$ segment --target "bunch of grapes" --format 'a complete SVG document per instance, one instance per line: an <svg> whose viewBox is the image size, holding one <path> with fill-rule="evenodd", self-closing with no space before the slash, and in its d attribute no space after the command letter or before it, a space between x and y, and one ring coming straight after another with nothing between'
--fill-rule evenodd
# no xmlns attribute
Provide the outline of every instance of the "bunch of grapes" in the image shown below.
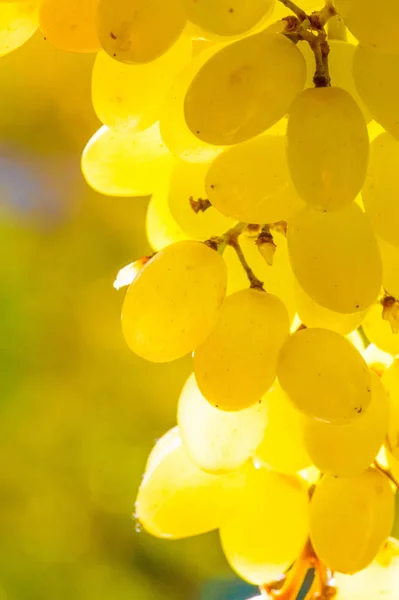
<svg viewBox="0 0 399 600"><path fill-rule="evenodd" d="M48 42L68 52L97 52L92 78L92 104L103 125L92 137L82 154L82 171L90 186L108 196L150 196L146 226L153 254L132 262L119 273L114 287L129 285L122 310L122 327L127 344L136 355L159 364L193 353L193 370L178 399L177 426L158 441L150 455L138 495L135 516L146 530L157 537L178 539L218 529L226 559L242 578L261 587L262 596L295 600L308 569L315 571L307 599L395 599L399 572L399 548L390 535L394 519L394 496L399 482L399 316L399 35L399 3L395 0L322 0L247 0L1 0L0 5L0 54L8 53L24 43L38 26Z"/></svg>

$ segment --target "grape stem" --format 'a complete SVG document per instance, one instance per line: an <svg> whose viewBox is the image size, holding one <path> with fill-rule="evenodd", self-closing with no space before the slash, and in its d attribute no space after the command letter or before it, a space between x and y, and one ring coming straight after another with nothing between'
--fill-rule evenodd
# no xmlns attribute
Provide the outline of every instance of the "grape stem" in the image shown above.
<svg viewBox="0 0 399 600"><path fill-rule="evenodd" d="M241 247L239 244L237 239L231 240L227 242L235 251L240 262L247 276L250 283L250 287L254 289L259 289L257 290L265 291L263 282L257 278L253 271L249 265L245 257Z"/></svg>
<svg viewBox="0 0 399 600"><path fill-rule="evenodd" d="M195 214L197 214L200 212L204 212L209 208L212 206L211 202L207 199L200 198L194 199L194 197L190 196L189 201L191 207Z"/></svg>
<svg viewBox="0 0 399 600"><path fill-rule="evenodd" d="M399 482L391 472L389 469L387 469L380 464L376 458L373 463L375 468L383 474L395 485L398 490L399 488Z"/></svg>
<svg viewBox="0 0 399 600"><path fill-rule="evenodd" d="M283 5L294 13L298 18L301 22L305 20L306 20L307 16L305 11L298 6L291 0L279 0Z"/></svg>

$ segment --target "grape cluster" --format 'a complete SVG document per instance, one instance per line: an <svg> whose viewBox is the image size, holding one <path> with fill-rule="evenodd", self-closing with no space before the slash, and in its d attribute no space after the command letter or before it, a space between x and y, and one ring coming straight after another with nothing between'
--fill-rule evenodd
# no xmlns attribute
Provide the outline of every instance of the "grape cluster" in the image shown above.
<svg viewBox="0 0 399 600"><path fill-rule="evenodd" d="M16 49L39 27L48 42L67 52L97 52L92 77L92 104L103 126L91 138L82 154L82 171L89 185L103 194L113 196L150 196L146 226L153 253L121 269L114 287L129 285L122 310L122 328L127 344L138 356L156 363L172 361L193 352L193 371L183 387L178 403L177 426L158 441L149 457L137 499L135 516L147 531L158 537L177 539L219 529L222 547L231 566L243 579L260 586L263 596L295 599L309 567L315 574L307 598L396 598L399 549L390 535L394 519L394 496L399 480L399 320L399 168L399 3L395 0L325 0L302 0L299 5L287 0L1 0L0 5L0 55Z"/></svg>

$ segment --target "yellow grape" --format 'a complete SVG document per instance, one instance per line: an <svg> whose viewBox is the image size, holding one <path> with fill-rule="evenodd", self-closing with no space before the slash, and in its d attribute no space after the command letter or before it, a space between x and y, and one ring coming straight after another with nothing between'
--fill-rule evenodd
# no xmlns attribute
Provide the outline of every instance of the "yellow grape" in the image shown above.
<svg viewBox="0 0 399 600"><path fill-rule="evenodd" d="M399 460L399 360L396 358L392 365L385 372L382 377L382 381L390 397L392 413L387 438L387 448L394 459L397 461Z"/></svg>
<svg viewBox="0 0 399 600"><path fill-rule="evenodd" d="M190 59L191 55L191 39L184 35L163 55L149 64L137 65L126 65L111 58L103 51L99 52L94 65L92 79L92 96L93 106L100 121L111 127L125 124L137 130L145 129L159 119L164 100L175 77Z"/></svg>
<svg viewBox="0 0 399 600"><path fill-rule="evenodd" d="M398 170L399 156L399 142L387 133L382 133L372 143L370 149L370 162L365 183L362 192L362 198L366 212L376 233L389 243L399 246L399 233L398 229L399 215L399 206L397 200L397 190L399 186L399 174Z"/></svg>
<svg viewBox="0 0 399 600"><path fill-rule="evenodd" d="M333 424L307 417L303 417L303 438L305 446L314 464L320 471L342 477L350 477L361 473L367 469L377 455L387 433L390 415L390 405L388 396L380 379L376 374L372 372L372 395L369 407L362 413L358 419L347 424Z"/></svg>
<svg viewBox="0 0 399 600"><path fill-rule="evenodd" d="M333 39L329 39L328 43L330 50L328 58L329 72L331 80L333 86L341 88L350 94L360 108L367 123L371 121L371 114L363 102L357 90L353 75L353 60L356 49L356 45L345 41ZM307 41L299 44L299 47L305 58L307 66L307 78L306 87L310 88L314 87L313 78L315 70L315 60L314 53Z"/></svg>
<svg viewBox="0 0 399 600"><path fill-rule="evenodd" d="M301 287L296 281L295 284L295 296L298 315L302 323L309 327L316 327L329 329L343 335L347 335L361 325L366 314L366 311L349 314L339 313L331 310L320 305L311 298Z"/></svg>
<svg viewBox="0 0 399 600"><path fill-rule="evenodd" d="M140 356L154 362L167 362L183 356L192 351L206 339L217 321L226 290L226 267L219 253L198 241L182 241L171 245L154 256L143 268L128 289L122 310L122 327L125 338L131 350Z"/></svg>
<svg viewBox="0 0 399 600"><path fill-rule="evenodd" d="M397 33L397 23L399 20L399 5L397 0L390 0L384 1L383 11L378 0L335 0L335 7L344 20L345 24L362 45L367 46L381 52L390 53L388 52L399 53L399 41Z"/></svg>
<svg viewBox="0 0 399 600"><path fill-rule="evenodd" d="M370 308L362 324L365 333L370 342L374 344L383 351L392 355L396 355L399 354L399 333L393 333L391 325L388 321L383 319L383 307L379 303Z"/></svg>
<svg viewBox="0 0 399 600"><path fill-rule="evenodd" d="M273 265L269 266L264 259L258 249L253 238L241 236L240 240L240 244L246 258L257 277L264 282L266 291L279 297L283 302L288 312L291 323L294 318L296 311L296 304L294 294L294 278L289 260L286 240L284 236L278 233L273 232L274 241L276 245L276 250L273 261ZM224 257L228 271L228 286L227 291L228 295L248 287L248 279L241 265L233 248L227 246L224 252Z"/></svg>
<svg viewBox="0 0 399 600"><path fill-rule="evenodd" d="M368 567L360 572L350 576L339 573L334 574L335 583L338 590L336 600L397 600L397 587L399 579L399 555L397 546L398 542L392 538L389 538L376 558Z"/></svg>
<svg viewBox="0 0 399 600"><path fill-rule="evenodd" d="M191 462L182 444L177 428L167 433L155 446L148 460L143 479L137 496L135 516L147 531L156 537L177 539L200 534L216 529L221 523L228 513L230 496L240 484L240 476L235 473L227 475L211 475L202 471Z"/></svg>
<svg viewBox="0 0 399 600"><path fill-rule="evenodd" d="M73 52L94 52L100 49L100 42L97 35L96 24L96 17L99 0L41 0L39 18L40 29L46 39L52 44L61 50Z"/></svg>
<svg viewBox="0 0 399 600"><path fill-rule="evenodd" d="M293 405L277 382L263 397L263 403L266 409L267 421L264 437L256 451L256 458L274 470L282 473L293 474L302 469L309 467L312 463L304 445L302 435L302 416Z"/></svg>
<svg viewBox="0 0 399 600"><path fill-rule="evenodd" d="M263 437L266 424L266 409L264 401L249 408L235 412L226 412L218 409L209 404L202 395L192 373L186 382L181 393L178 406L178 423L183 444L190 458L197 467L207 472L219 474L233 471L242 465L253 453Z"/></svg>
<svg viewBox="0 0 399 600"><path fill-rule="evenodd" d="M399 54L383 54L364 47L359 45L356 49L353 64L353 73L356 86L360 96L375 120L383 126L386 131L390 133L397 139L399 139L399 121L397 117L397 109L399 101L399 80L391 75L399 71ZM397 35L395 37L399 39Z"/></svg>
<svg viewBox="0 0 399 600"><path fill-rule="evenodd" d="M367 170L369 147L367 126L362 112L348 92L337 87L305 89L296 99L290 108L287 131L287 157L292 179L300 195L309 205L331 211L340 209L354 201L363 186Z"/></svg>
<svg viewBox="0 0 399 600"><path fill-rule="evenodd" d="M277 578L296 560L306 542L308 533L309 513L307 486L299 478L278 474L264 468L258 469L252 467L247 469L247 478L243 487L238 490L232 508L236 510L220 527L221 543L227 559L239 576L253 584L259 585Z"/></svg>
<svg viewBox="0 0 399 600"><path fill-rule="evenodd" d="M399 298L399 272L398 268L399 260L399 246L395 246L378 237L378 242L381 254L383 269L383 287L388 294L390 294L396 298Z"/></svg>
<svg viewBox="0 0 399 600"><path fill-rule="evenodd" d="M204 30L223 36L231 36L241 34L251 29L265 16L272 6L274 0L251 0L248 2L242 2L242 0L200 0L183 0L183 4L188 18L192 22L200 27Z"/></svg>
<svg viewBox="0 0 399 600"><path fill-rule="evenodd" d="M339 334L326 329L312 328L295 332L285 343L280 353L277 369L277 375L281 386L297 408L308 416L336 423L348 422L357 418L368 408L371 400L371 374L362 356L348 340Z"/></svg>
<svg viewBox="0 0 399 600"><path fill-rule="evenodd" d="M200 139L211 144L220 145L235 144L249 139L261 133L281 119L289 109L292 102L304 85L306 73L305 60L295 44L283 35L261 32L233 43L222 49L210 58L197 73L187 91L184 108L186 121L191 131Z"/></svg>
<svg viewBox="0 0 399 600"><path fill-rule="evenodd" d="M289 323L288 314L282 302L275 296L259 290L247 289L238 292L226 298L216 326L203 344L196 349L194 356L194 372L199 389L206 399L215 406L224 410L242 410L260 401L262 396L272 384L276 376L276 369L278 354L282 345L289 334Z"/></svg>
<svg viewBox="0 0 399 600"><path fill-rule="evenodd" d="M149 244L153 250L158 251L168 246L172 243L189 239L189 237L180 227L173 218L170 212L168 200L165 194L159 193L157 189L152 196L148 205L146 217L146 233Z"/></svg>
<svg viewBox="0 0 399 600"><path fill-rule="evenodd" d="M247 142L227 149L213 161L206 176L205 184L207 196L215 208L225 215L249 223L273 223L278 221L285 220L300 211L304 206L291 181L287 163L284 137L275 135L263 135Z"/></svg>
<svg viewBox="0 0 399 600"><path fill-rule="evenodd" d="M21 0L17 2L0 3L0 56L6 55L21 46L34 34L38 27L38 0Z"/></svg>
<svg viewBox="0 0 399 600"><path fill-rule="evenodd" d="M172 153L183 160L190 162L209 162L224 149L219 146L212 145L198 139L190 130L186 122L184 112L184 103L186 94L189 87L196 74L207 61L223 47L221 44L208 47L194 57L191 61L176 77L167 95L160 114L160 130L163 141Z"/></svg>
<svg viewBox="0 0 399 600"><path fill-rule="evenodd" d="M311 501L310 510L310 539L318 556L326 566L334 570L349 574L362 570L372 561L390 533L394 519L394 495L388 478L376 470L369 469L361 474L348 478L337 478L331 475L325 475L317 485Z"/></svg>
<svg viewBox="0 0 399 600"><path fill-rule="evenodd" d="M203 240L223 233L234 225L235 221L226 217L213 207L208 208L205 212L200 211L196 214L190 204L190 197L194 200L206 199L205 178L209 165L205 163L190 163L179 160L175 164L171 172L170 178L158 189L157 194L165 194L172 217L187 235L196 239Z"/></svg>
<svg viewBox="0 0 399 600"><path fill-rule="evenodd" d="M180 0L123 0L98 0L97 26L99 39L104 50L112 57L122 62L131 63L143 63L152 61L166 52L173 44L181 34L186 24L186 18Z"/></svg>
<svg viewBox="0 0 399 600"><path fill-rule="evenodd" d="M340 211L329 213L306 208L289 222L287 235L290 260L295 275L299 283L306 293L319 304L333 311L343 313L353 313L367 309L376 299L380 291L382 280L382 268L380 252L375 236L367 218L358 205L353 204Z"/></svg>
<svg viewBox="0 0 399 600"><path fill-rule="evenodd" d="M88 184L102 194L113 196L145 196L151 194L161 179L169 174L172 161L172 157L160 138L158 123L142 132L132 132L129 128L119 129L110 129L104 125L91 138L83 151L82 160L82 171ZM155 172L157 176L157 181L154 177Z"/></svg>

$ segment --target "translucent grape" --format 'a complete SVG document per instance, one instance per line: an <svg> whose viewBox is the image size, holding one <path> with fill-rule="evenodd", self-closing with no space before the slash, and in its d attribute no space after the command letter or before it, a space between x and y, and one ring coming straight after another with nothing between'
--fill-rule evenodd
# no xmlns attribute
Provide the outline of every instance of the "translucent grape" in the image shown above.
<svg viewBox="0 0 399 600"><path fill-rule="evenodd" d="M378 242L381 254L383 269L383 286L386 292L399 299L399 272L398 268L399 260L399 246L395 246L387 242L381 238L378 238Z"/></svg>
<svg viewBox="0 0 399 600"><path fill-rule="evenodd" d="M158 123L142 132L132 133L129 128L119 129L110 129L105 126L101 127L89 141L83 152L82 159L82 171L89 185L102 194L113 196L143 196L151 194L162 177L168 176L172 162L172 157L160 138ZM154 177L154 173L157 173L158 182Z"/></svg>
<svg viewBox="0 0 399 600"><path fill-rule="evenodd" d="M190 197L195 201L207 198L205 187L205 178L209 165L205 163L188 163L180 160L176 162L170 177L163 187L157 191L166 195L172 217L189 236L200 240L204 240L223 233L234 225L235 221L226 217L213 207L208 208L205 212L200 211L196 214L190 204Z"/></svg>
<svg viewBox="0 0 399 600"><path fill-rule="evenodd" d="M329 39L328 43L330 50L328 58L329 74L333 85L342 89L349 93L358 105L362 112L366 122L370 121L372 117L369 111L358 93L353 76L353 60L356 49L356 45L345 41L333 39ZM299 43L299 47L305 58L307 66L307 77L306 88L314 88L313 78L315 71L315 60L314 53L308 42Z"/></svg>
<svg viewBox="0 0 399 600"><path fill-rule="evenodd" d="M399 54L382 54L359 45L356 49L353 64L353 73L356 86L361 97L375 120L383 126L386 131L390 133L397 139L399 139L399 121L397 117L397 108L399 101L399 80L391 75L399 71ZM377 12L385 12L385 6L383 11Z"/></svg>
<svg viewBox="0 0 399 600"><path fill-rule="evenodd" d="M398 170L399 158L399 142L387 133L383 133L374 140L371 145L370 162L366 179L362 194L365 210L376 233L389 243L399 246L399 208L397 200L397 190L399 186L399 174Z"/></svg>
<svg viewBox="0 0 399 600"><path fill-rule="evenodd" d="M281 347L289 334L289 321L287 312L283 304L276 296L254 289L247 289L228 296L222 308L218 322L212 332L203 344L196 349L194 356L194 372L198 386L205 398L213 405L224 410L241 410L259 402L262 396L272 384L276 376L277 357Z"/></svg>
<svg viewBox="0 0 399 600"><path fill-rule="evenodd" d="M365 179L368 161L369 147L367 126L364 117L355 101L345 90L336 87L306 89L298 96L290 108L287 131L287 157L292 179L300 195L309 205L331 211L340 209L354 201L361 189Z"/></svg>
<svg viewBox="0 0 399 600"><path fill-rule="evenodd" d="M284 236L278 233L273 232L274 241L276 246L272 267L268 265L260 253L254 239L243 236L240 239L240 244L245 256L255 273L265 284L267 291L279 297L283 302L289 314L291 322L296 314L296 304L294 294L294 277L289 260L287 246L287 242ZM229 246L225 249L224 257L228 270L228 295L248 287L248 279L238 259L234 250Z"/></svg>
<svg viewBox="0 0 399 600"><path fill-rule="evenodd" d="M346 424L336 425L307 417L303 417L303 438L305 446L314 464L320 471L342 477L348 477L359 474L366 470L377 455L387 433L390 415L390 405L387 393L378 376L372 372L372 397L369 407L356 420Z"/></svg>
<svg viewBox="0 0 399 600"><path fill-rule="evenodd" d="M380 291L382 280L382 269L380 251L373 231L365 215L357 205L352 205L338 212L327 213L306 208L289 222L287 237L289 253L292 267L297 280L306 293L320 305L337 312L352 313L365 310L375 301Z"/></svg>
<svg viewBox="0 0 399 600"><path fill-rule="evenodd" d="M267 423L263 439L256 451L256 458L276 471L287 474L291 474L310 466L312 462L304 446L302 431L302 416L293 405L277 382L266 394L263 399L267 414Z"/></svg>
<svg viewBox="0 0 399 600"><path fill-rule="evenodd" d="M282 118L289 108L296 95L302 90L305 81L306 71L304 58L296 46L283 35L264 32L240 40L219 51L200 69L188 89L185 101L185 117L189 128L199 139L215 145L228 145L245 141L261 133Z"/></svg>
<svg viewBox="0 0 399 600"><path fill-rule="evenodd" d="M236 494L234 515L223 523L220 529L221 543L227 559L239 576L251 583L259 585L279 577L283 571L287 569L298 556L307 539L309 513L307 491L306 485L298 478L278 474L268 470L250 468L248 472L245 484Z"/></svg>
<svg viewBox="0 0 399 600"><path fill-rule="evenodd" d="M41 0L40 7L39 18L40 28L42 33L49 42L61 50L73 52L94 52L100 49L100 42L97 35L96 24L96 16L99 0Z"/></svg>
<svg viewBox="0 0 399 600"><path fill-rule="evenodd" d="M348 422L357 418L368 408L371 400L371 374L362 356L346 338L330 330L318 328L297 331L285 343L280 353L277 370L277 375L281 386L298 409L309 416L336 423Z"/></svg>
<svg viewBox="0 0 399 600"><path fill-rule="evenodd" d="M326 474L317 486L313 495L310 508L310 538L318 557L331 569L350 574L362 570L371 562L390 533L394 518L394 494L387 477L375 470L369 469L358 476L347 478L338 478Z"/></svg>
<svg viewBox="0 0 399 600"><path fill-rule="evenodd" d="M132 0L98 0L98 7L97 26L99 39L104 50L112 57L122 62L131 63L143 63L152 61L166 52L173 44L181 34L186 24L186 18L180 0Z"/></svg>
<svg viewBox="0 0 399 600"><path fill-rule="evenodd" d="M200 534L216 529L227 515L229 507L229 496L240 483L240 477L235 474L218 476L205 473L196 467L189 459L182 445L177 429L167 433L156 445L148 461L136 501L136 516L144 528L154 536L177 539Z"/></svg>
<svg viewBox="0 0 399 600"><path fill-rule="evenodd" d="M273 0L251 0L248 2L242 2L242 0L202 0L199 2L196 0L183 0L183 4L187 15L190 20L204 30L223 36L231 36L243 33L251 29L267 14L273 4Z"/></svg>
<svg viewBox="0 0 399 600"><path fill-rule="evenodd" d="M94 65L92 80L92 96L93 106L99 119L105 124L111 127L126 125L137 130L141 130L150 126L159 119L163 103L175 77L190 59L191 53L191 39L184 35L164 55L148 64L140 65L127 65L110 58L106 52L99 52Z"/></svg>
<svg viewBox="0 0 399 600"><path fill-rule="evenodd" d="M316 327L328 329L344 335L348 334L359 327L365 318L366 312L358 312L351 314L345 314L332 311L316 303L302 288L296 281L295 286L295 296L298 315L302 323L309 327Z"/></svg>
<svg viewBox="0 0 399 600"><path fill-rule="evenodd" d="M397 358L382 376L382 382L388 392L390 399L392 412L389 427L387 439L387 448L394 459L397 461L399 460L399 361Z"/></svg>
<svg viewBox="0 0 399 600"><path fill-rule="evenodd" d="M399 19L399 6L396 0L387 0L384 4L383 10L381 10L378 0L335 0L335 5L337 10L344 20L345 24L361 44L385 53L394 52L399 53L399 42L397 34L397 23Z"/></svg>
<svg viewBox="0 0 399 600"><path fill-rule="evenodd" d="M122 327L125 338L131 350L140 356L154 362L166 362L183 356L194 349L206 339L216 322L226 289L226 267L220 254L200 242L190 241L182 241L171 245L154 256L144 267L128 289L122 311Z"/></svg>
<svg viewBox="0 0 399 600"><path fill-rule="evenodd" d="M281 220L285 220L298 212L303 208L304 204L298 195L291 181L288 169L285 150L285 139L281 136L264 135L240 145L227 149L213 161L206 176L206 191L207 197L215 207L223 214L248 223L273 223Z"/></svg>
<svg viewBox="0 0 399 600"><path fill-rule="evenodd" d="M391 325L388 321L383 319L383 307L379 303L370 308L363 322L364 331L368 339L379 348L385 352L394 355L399 354L399 333L393 333Z"/></svg>
<svg viewBox="0 0 399 600"><path fill-rule="evenodd" d="M171 214L167 196L163 193L157 190L152 196L148 205L146 217L146 232L148 241L153 250L158 251L166 247L175 242L186 240L190 237L183 231L173 218Z"/></svg>
<svg viewBox="0 0 399 600"><path fill-rule="evenodd" d="M166 97L160 116L160 130L163 141L173 154L188 162L209 162L224 149L219 146L211 145L201 140L191 132L186 122L184 112L184 103L186 94L189 87L196 74L207 61L223 47L220 43L207 48L194 57L191 61L176 77Z"/></svg>
<svg viewBox="0 0 399 600"><path fill-rule="evenodd" d="M397 547L397 541L391 538L385 543L380 555L365 570L350 576L338 573L334 575L335 582L338 590L337 600L364 600L367 598L385 600L396 600L397 596L397 583L399 579L399 557ZM388 554L388 558L384 557Z"/></svg>
<svg viewBox="0 0 399 600"><path fill-rule="evenodd" d="M265 403L259 403L247 409L236 412L228 412L222 411L210 405L204 398L199 390L193 373L187 381L180 396L178 408L178 422L183 444L191 460L201 469L210 473L226 473L234 470L241 466L253 453L263 437L266 424L266 410Z"/></svg>
<svg viewBox="0 0 399 600"><path fill-rule="evenodd" d="M38 0L22 0L17 2L0 3L0 56L6 55L22 45L34 34L38 27Z"/></svg>

